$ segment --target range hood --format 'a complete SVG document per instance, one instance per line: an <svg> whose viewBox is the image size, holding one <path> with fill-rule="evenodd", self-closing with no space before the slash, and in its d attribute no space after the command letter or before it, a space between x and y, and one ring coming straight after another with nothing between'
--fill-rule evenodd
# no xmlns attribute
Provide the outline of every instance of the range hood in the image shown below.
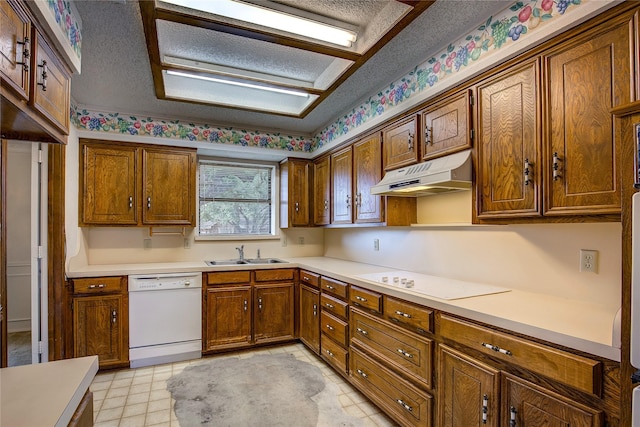
<svg viewBox="0 0 640 427"><path fill-rule="evenodd" d="M381 181L370 189L371 195L385 195L414 197L441 194L448 192L471 189L472 167L471 150L466 150L461 152L403 168L387 172Z"/></svg>

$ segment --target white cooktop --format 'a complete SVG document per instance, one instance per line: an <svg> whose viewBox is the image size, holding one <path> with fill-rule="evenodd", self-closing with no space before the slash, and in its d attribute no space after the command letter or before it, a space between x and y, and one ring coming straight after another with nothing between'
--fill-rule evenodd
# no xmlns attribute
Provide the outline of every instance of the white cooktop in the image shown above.
<svg viewBox="0 0 640 427"><path fill-rule="evenodd" d="M502 287L472 282L469 282L427 275L406 271L391 271L371 274L355 275L359 278L392 287L396 287L437 298L447 300L459 299L491 294L506 292L510 292L510 289ZM413 281L413 286L411 286L411 281Z"/></svg>

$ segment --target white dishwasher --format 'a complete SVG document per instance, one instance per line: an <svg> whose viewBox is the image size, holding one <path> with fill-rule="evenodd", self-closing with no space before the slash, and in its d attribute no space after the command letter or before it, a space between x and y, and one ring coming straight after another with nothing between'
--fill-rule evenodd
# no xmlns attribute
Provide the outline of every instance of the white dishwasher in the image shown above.
<svg viewBox="0 0 640 427"><path fill-rule="evenodd" d="M128 275L129 305L129 350L130 366L134 368L145 366L200 358L202 347L201 341L202 331L202 273L175 273L171 274Z"/></svg>

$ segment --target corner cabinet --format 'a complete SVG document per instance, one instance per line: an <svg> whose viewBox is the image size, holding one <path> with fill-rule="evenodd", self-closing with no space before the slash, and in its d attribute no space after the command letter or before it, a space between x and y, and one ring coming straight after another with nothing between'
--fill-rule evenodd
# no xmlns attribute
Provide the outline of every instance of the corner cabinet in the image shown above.
<svg viewBox="0 0 640 427"><path fill-rule="evenodd" d="M195 226L195 204L196 190L195 186L196 160L195 150L179 148L147 146L143 147L132 144L120 144L81 139L82 161L80 165L80 186L79 221L81 226L99 225L144 226L162 225L173 226Z"/></svg>
<svg viewBox="0 0 640 427"><path fill-rule="evenodd" d="M281 195L280 200L280 228L297 227L307 227L311 225L311 219L310 192L309 188L311 176L311 162L306 160L294 159L287 159L280 164L280 191Z"/></svg>
<svg viewBox="0 0 640 427"><path fill-rule="evenodd" d="M71 279L70 283L72 295L72 303L73 357L80 357L98 355L100 368L128 367L129 361L128 353L129 349L128 324L128 297L126 277L116 276L112 277L85 278Z"/></svg>

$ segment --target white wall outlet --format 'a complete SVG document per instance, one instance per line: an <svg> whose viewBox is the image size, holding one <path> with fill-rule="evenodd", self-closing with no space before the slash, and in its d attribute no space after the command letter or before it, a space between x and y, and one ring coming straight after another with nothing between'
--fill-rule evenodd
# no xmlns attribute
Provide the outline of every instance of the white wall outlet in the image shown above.
<svg viewBox="0 0 640 427"><path fill-rule="evenodd" d="M184 238L184 249L190 249L191 247L191 242L190 238Z"/></svg>
<svg viewBox="0 0 640 427"><path fill-rule="evenodd" d="M590 272L597 273L598 267L598 250L590 250L580 249L580 272Z"/></svg>
<svg viewBox="0 0 640 427"><path fill-rule="evenodd" d="M304 245L304 237L300 236L299 238L298 236L298 241L300 245Z"/></svg>
<svg viewBox="0 0 640 427"><path fill-rule="evenodd" d="M373 243L374 251L379 251L379 239L375 238L377 239L374 239Z"/></svg>
<svg viewBox="0 0 640 427"><path fill-rule="evenodd" d="M145 250L153 248L152 247L152 239L148 238L143 240L143 246Z"/></svg>
<svg viewBox="0 0 640 427"><path fill-rule="evenodd" d="M282 247L286 247L287 245L287 239L286 235L282 235L281 239L281 243Z"/></svg>

